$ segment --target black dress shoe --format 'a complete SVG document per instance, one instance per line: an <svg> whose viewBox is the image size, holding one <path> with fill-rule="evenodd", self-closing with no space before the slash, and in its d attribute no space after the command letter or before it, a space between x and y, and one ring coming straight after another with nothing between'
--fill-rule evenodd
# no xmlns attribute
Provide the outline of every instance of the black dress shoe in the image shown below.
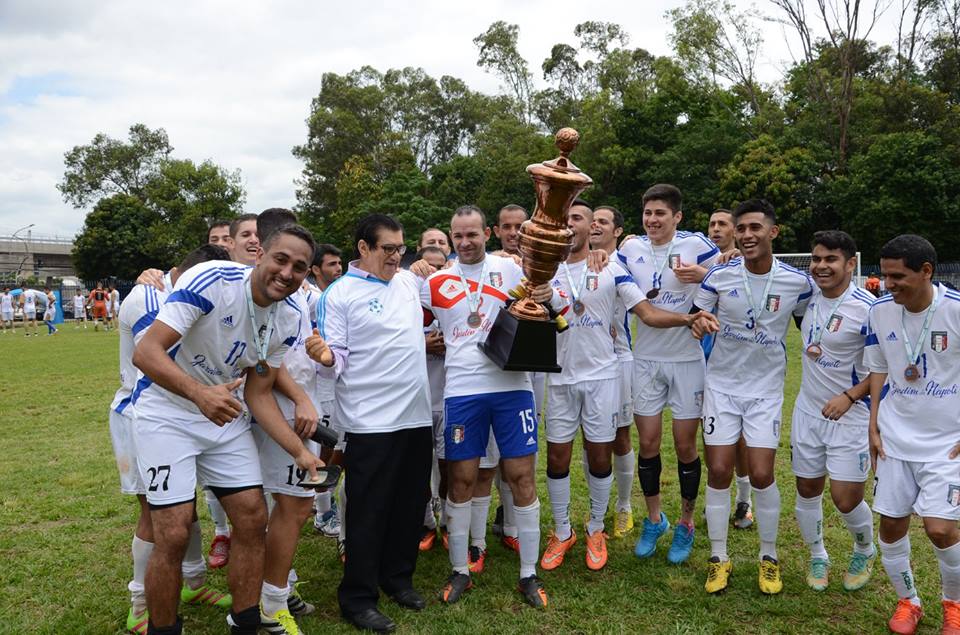
<svg viewBox="0 0 960 635"><path fill-rule="evenodd" d="M375 608L369 608L362 611L350 614L346 613L342 613L344 619L352 624L360 630L366 630L381 633L388 633L396 630L396 624L389 618Z"/></svg>
<svg viewBox="0 0 960 635"><path fill-rule="evenodd" d="M422 595L414 589L411 588L403 590L391 595L391 598L399 605L405 608L417 611L423 610L426 606L426 601Z"/></svg>

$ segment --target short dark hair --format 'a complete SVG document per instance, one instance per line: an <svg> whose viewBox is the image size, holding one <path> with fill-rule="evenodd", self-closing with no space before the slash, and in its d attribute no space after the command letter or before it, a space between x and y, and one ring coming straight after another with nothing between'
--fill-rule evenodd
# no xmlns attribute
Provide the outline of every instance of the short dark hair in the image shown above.
<svg viewBox="0 0 960 635"><path fill-rule="evenodd" d="M585 207L591 210L591 212L594 211L592 205L586 201L578 197L571 203L571 207L576 206L580 206Z"/></svg>
<svg viewBox="0 0 960 635"><path fill-rule="evenodd" d="M371 213L361 218L357 224L354 243L356 247L362 239L371 249L377 246L378 235L379 229L385 229L389 231L403 231L402 225L394 218L388 215L377 213Z"/></svg>
<svg viewBox="0 0 960 635"><path fill-rule="evenodd" d="M773 224L777 224L776 214L773 205L766 200L754 198L742 202L735 207L732 213L735 222L741 216L748 213L761 213L766 217L770 219Z"/></svg>
<svg viewBox="0 0 960 635"><path fill-rule="evenodd" d="M419 250L417 254L417 259L422 259L426 254L436 253L441 255L445 260L447 256L441 248L434 246L426 246Z"/></svg>
<svg viewBox="0 0 960 635"><path fill-rule="evenodd" d="M815 232L811 245L811 249L817 245L821 245L830 250L840 250L848 260L856 256L857 248L855 241L848 233L840 230L824 230Z"/></svg>
<svg viewBox="0 0 960 635"><path fill-rule="evenodd" d="M231 221L223 219L215 220L209 225L207 235L207 240L209 243L210 233L211 231L219 227L227 227L229 232Z"/></svg>
<svg viewBox="0 0 960 635"><path fill-rule="evenodd" d="M613 218L613 223L615 228L623 228L625 220L623 214L616 208L612 206L608 205L602 205L595 208L594 211L595 212L602 210L607 210L611 211Z"/></svg>
<svg viewBox="0 0 960 635"><path fill-rule="evenodd" d="M501 225L501 216L502 212L507 211L519 211L524 213L524 215L529 217L528 211L523 207L517 204L511 203L504 206L498 211L497 218L497 226Z"/></svg>
<svg viewBox="0 0 960 635"><path fill-rule="evenodd" d="M308 260L312 264L316 248L316 243L310 231L300 225L292 224L289 223L272 230L265 241L261 242L261 246L264 252L268 251L274 242L282 235L289 235L300 239L307 243L310 249L310 254Z"/></svg>
<svg viewBox="0 0 960 635"><path fill-rule="evenodd" d="M486 228L486 217L483 211L476 205L469 204L467 205L463 205L457 208L454 212L453 217L461 217L476 214L480 216L481 220L481 226Z"/></svg>
<svg viewBox="0 0 960 635"><path fill-rule="evenodd" d="M731 210L724 208L715 208L711 214L711 215L717 213L724 213L729 214L733 217L733 213Z"/></svg>
<svg viewBox="0 0 960 635"><path fill-rule="evenodd" d="M257 214L247 213L238 216L232 220L229 227L229 231L231 238L235 238L238 233L241 224L248 221L257 221Z"/></svg>
<svg viewBox="0 0 960 635"><path fill-rule="evenodd" d="M918 235L910 234L904 234L896 237L887 242L881 249L879 255L881 259L903 260L905 266L913 271L920 271L924 263L930 263L935 272L937 264L937 254L931 243L926 239Z"/></svg>
<svg viewBox="0 0 960 635"><path fill-rule="evenodd" d="M321 267L325 256L330 255L341 257L342 251L334 245L327 243L321 243L317 245L314 253L313 266Z"/></svg>
<svg viewBox="0 0 960 635"><path fill-rule="evenodd" d="M297 217L295 213L288 209L282 208L270 208L263 211L256 217L257 223L257 231L260 242L264 243L271 233L283 226L297 224Z"/></svg>
<svg viewBox="0 0 960 635"><path fill-rule="evenodd" d="M221 260L230 261L230 256L226 249L218 245L206 244L194 250L187 254L177 267L177 269L181 274L198 264L205 262L216 260Z"/></svg>
<svg viewBox="0 0 960 635"><path fill-rule="evenodd" d="M670 184L655 184L646 190L642 198L642 202L644 206L651 200L661 200L667 203L671 210L675 213L681 210L682 204L682 193L677 187Z"/></svg>

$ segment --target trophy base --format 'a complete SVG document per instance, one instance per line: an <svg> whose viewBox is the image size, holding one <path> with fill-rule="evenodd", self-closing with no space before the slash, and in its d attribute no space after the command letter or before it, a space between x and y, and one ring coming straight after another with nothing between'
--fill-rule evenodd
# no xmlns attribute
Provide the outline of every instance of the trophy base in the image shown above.
<svg viewBox="0 0 960 635"><path fill-rule="evenodd" d="M558 373L562 370L556 361L556 325L554 321L541 321L519 320L507 310L501 310L486 340L478 345L488 357L502 370Z"/></svg>

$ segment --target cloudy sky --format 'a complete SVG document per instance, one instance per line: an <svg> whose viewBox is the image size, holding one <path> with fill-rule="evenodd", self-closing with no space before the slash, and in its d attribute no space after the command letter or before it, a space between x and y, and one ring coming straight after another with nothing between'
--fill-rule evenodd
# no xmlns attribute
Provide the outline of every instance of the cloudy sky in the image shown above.
<svg viewBox="0 0 960 635"><path fill-rule="evenodd" d="M481 2L418 0L410 2L328 2L285 0L266 2L203 0L159 2L0 0L0 203L0 236L32 222L36 234L72 236L81 228L86 211L64 204L55 186L62 177L64 152L101 132L123 139L131 123L167 130L177 158L210 159L228 169L241 169L250 211L295 204L295 181L302 167L290 149L306 139L305 117L325 71L343 73L366 64L382 69L419 65L436 78L446 73L462 78L474 89L496 93L499 81L477 68L473 39L497 19L520 25L520 49L536 74L554 42L574 42L573 27L586 19L618 22L631 34L631 44L660 55L669 53L666 11L681 0L652 0L648 2L492 0ZM766 39L761 77L776 78L790 56L781 27L771 23L765 27Z"/></svg>

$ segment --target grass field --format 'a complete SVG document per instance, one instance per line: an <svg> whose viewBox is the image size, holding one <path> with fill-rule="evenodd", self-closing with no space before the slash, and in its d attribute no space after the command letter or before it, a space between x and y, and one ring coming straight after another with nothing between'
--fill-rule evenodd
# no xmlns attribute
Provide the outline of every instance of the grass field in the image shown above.
<svg viewBox="0 0 960 635"><path fill-rule="evenodd" d="M130 548L136 503L120 494L107 426L107 409L117 384L117 335L63 325L56 337L0 336L0 483L0 558L0 633L121 633L128 606L126 586L131 573ZM709 548L701 509L697 514L697 541L691 561L679 567L666 563L667 537L652 560L640 561L631 554L637 530L626 540L610 540L610 564L596 574L585 569L582 538L560 570L543 573L551 604L543 613L525 607L516 591L517 557L491 541L486 572L475 578L476 586L459 605L444 608L433 598L448 573L447 555L441 547L421 555L415 583L432 600L426 610L415 615L384 600L381 607L398 622L403 633L881 633L896 600L878 562L873 582L854 594L844 592L839 583L851 543L836 511L825 505L825 535L834 564L830 590L820 594L807 589L804 579L807 556L793 518L794 488L789 466L789 446L785 433L777 470L783 505L778 552L784 569L785 592L775 597L762 596L757 587L757 531L730 531L730 553L735 565L730 588L717 598L702 591ZM339 618L334 592L341 572L334 541L320 536L305 528L295 564L302 580L309 580L302 593L319 608L301 623L307 633L351 632ZM928 614L920 630L931 634L940 626L939 575L932 549L916 522L913 533L914 567ZM212 608L184 607L185 630L191 634L224 633L224 615ZM663 482L665 508L673 522L678 513L675 461L670 441L665 439ZM792 333L784 415L786 424L799 384L799 339ZM585 519L588 501L578 466L573 466L573 518ZM544 545L552 524L546 488L540 477ZM204 541L208 545L213 529L203 505ZM633 505L639 521L642 500L635 482ZM211 582L225 588L223 573L211 573Z"/></svg>

